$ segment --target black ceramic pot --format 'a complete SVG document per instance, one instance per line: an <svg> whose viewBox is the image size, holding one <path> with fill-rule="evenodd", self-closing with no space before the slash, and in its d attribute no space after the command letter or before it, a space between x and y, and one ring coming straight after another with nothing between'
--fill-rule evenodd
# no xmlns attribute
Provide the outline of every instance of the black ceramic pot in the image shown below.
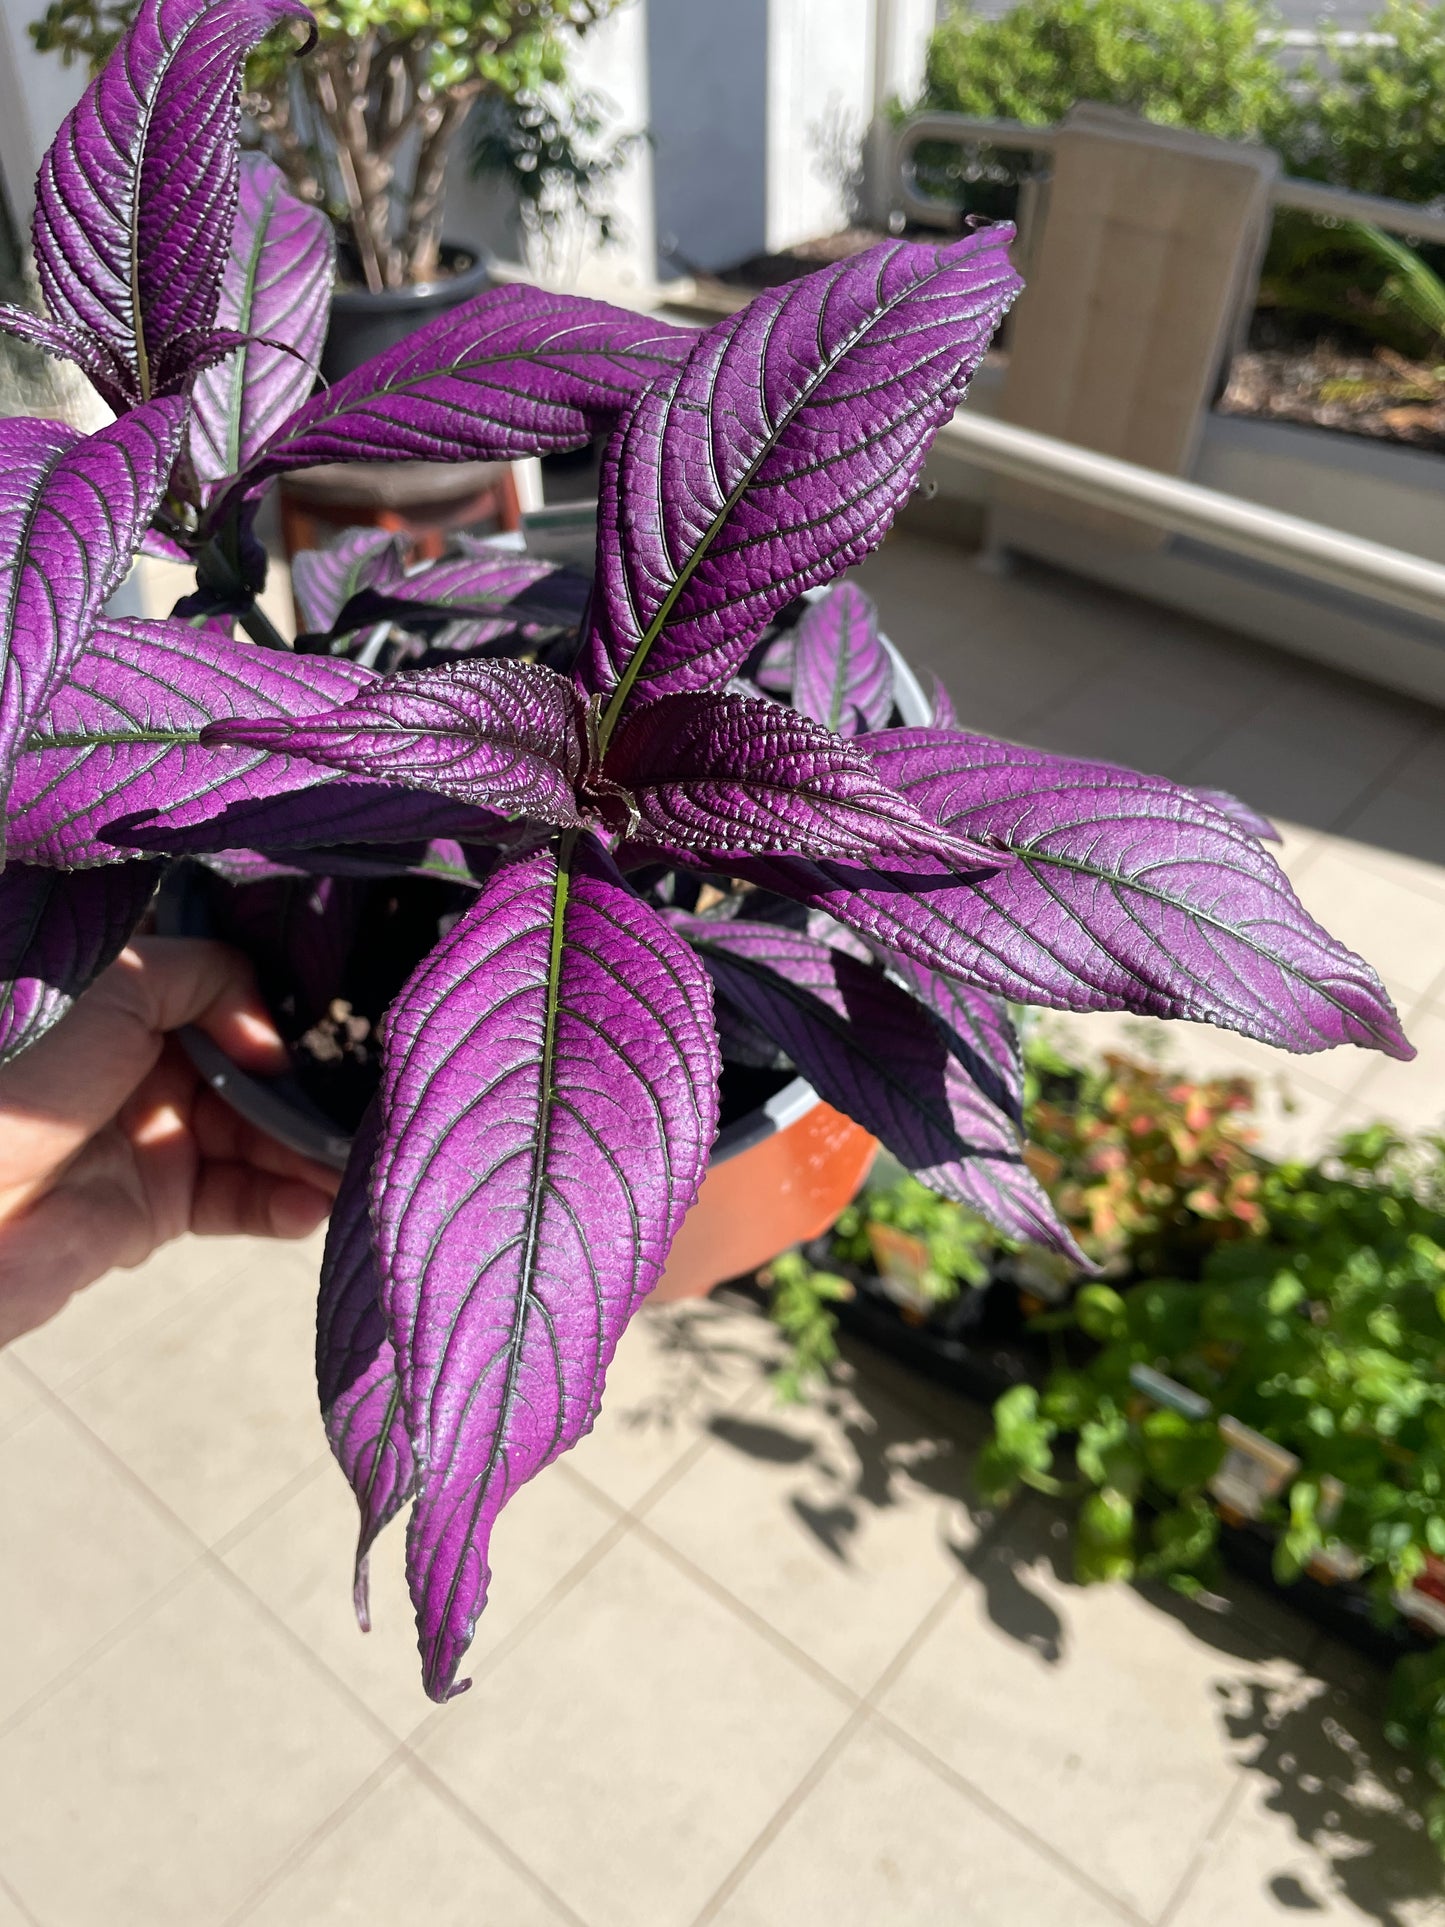
<svg viewBox="0 0 1445 1927"><path fill-rule="evenodd" d="M328 333L320 363L321 373L329 383L389 348L427 322L481 293L489 284L488 269L471 248L444 242L441 251L445 272L439 279L375 293L363 287L340 286L333 292Z"/></svg>

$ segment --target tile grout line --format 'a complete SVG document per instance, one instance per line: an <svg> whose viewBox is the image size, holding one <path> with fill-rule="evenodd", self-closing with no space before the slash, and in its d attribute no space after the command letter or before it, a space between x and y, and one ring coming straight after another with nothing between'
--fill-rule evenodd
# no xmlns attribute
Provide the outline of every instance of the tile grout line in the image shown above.
<svg viewBox="0 0 1445 1927"><path fill-rule="evenodd" d="M1167 1927L1191 1892L1209 1858L1243 1802L1247 1784L1243 1770L1236 1766L1236 1778L1185 1869L1155 1920L1154 1927Z"/></svg>
<svg viewBox="0 0 1445 1927"><path fill-rule="evenodd" d="M10 1352L11 1360L54 1396L68 1403L68 1393L87 1384L141 1339L152 1336L180 1317L200 1292L232 1282L251 1261L247 1258L238 1258L235 1265L187 1287L176 1301L155 1311L95 1356L73 1370L59 1384L54 1384L18 1353ZM82 1299L87 1287L74 1296Z"/></svg>
<svg viewBox="0 0 1445 1927"><path fill-rule="evenodd" d="M535 1890L557 1913L565 1927L590 1927L588 1923L498 1834L456 1794L430 1764L407 1745L402 1750L409 1766L437 1797L441 1799L465 1825Z"/></svg>
<svg viewBox="0 0 1445 1927"><path fill-rule="evenodd" d="M1370 782L1353 802L1347 805L1325 828L1327 834L1342 835L1368 804L1392 785L1397 775L1414 757L1439 727L1438 720L1422 722L1417 737L1390 762L1382 773Z"/></svg>
<svg viewBox="0 0 1445 1927"><path fill-rule="evenodd" d="M865 1702L859 1701L751 1841L691 1921L690 1927L705 1927L712 1921L816 1787L836 1759L870 1718L870 1710Z"/></svg>
<svg viewBox="0 0 1445 1927"><path fill-rule="evenodd" d="M1132 1927L1149 1927L1148 1921L1129 1903L1112 1893L1050 1843L993 1800L984 1789L968 1779L875 1704L869 1708L872 1717L891 1738L1012 1835L1043 1856L1076 1885L1083 1888Z"/></svg>
<svg viewBox="0 0 1445 1927"><path fill-rule="evenodd" d="M403 1746L399 1744L367 1777L276 1864L224 1918L219 1927L237 1927L298 1867L374 1792L397 1774L405 1765Z"/></svg>
<svg viewBox="0 0 1445 1927"><path fill-rule="evenodd" d="M4 1876L0 1871L0 1895L8 1900L28 1927L42 1927L37 1917Z"/></svg>
<svg viewBox="0 0 1445 1927"><path fill-rule="evenodd" d="M811 1677L815 1683L852 1708L864 1704L864 1697L832 1673L811 1655L687 1557L642 1520L633 1520L633 1530L638 1537L729 1612Z"/></svg>
<svg viewBox="0 0 1445 1927"><path fill-rule="evenodd" d="M293 1475L286 1483L210 1544L208 1549L222 1559L234 1550L254 1531L263 1525L288 1503L322 1477L327 1467L335 1462L323 1451L299 1472Z"/></svg>
<svg viewBox="0 0 1445 1927"><path fill-rule="evenodd" d="M960 1570L928 1608L840 1728L728 1872L690 1925L704 1927L733 1893L848 1742L877 1713L871 1697L891 1683L967 1585L971 1575ZM979 1536L975 1550L983 1547L1002 1527L1003 1512L996 1513Z"/></svg>

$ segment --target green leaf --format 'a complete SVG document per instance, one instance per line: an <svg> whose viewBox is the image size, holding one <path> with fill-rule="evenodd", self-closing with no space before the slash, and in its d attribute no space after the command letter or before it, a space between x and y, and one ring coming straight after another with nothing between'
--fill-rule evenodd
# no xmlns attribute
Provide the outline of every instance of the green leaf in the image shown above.
<svg viewBox="0 0 1445 1927"><path fill-rule="evenodd" d="M1095 1283L1084 1285L1075 1296L1074 1307L1077 1323L1086 1335L1101 1343L1114 1343L1125 1337L1128 1329L1127 1306L1120 1294L1107 1285Z"/></svg>

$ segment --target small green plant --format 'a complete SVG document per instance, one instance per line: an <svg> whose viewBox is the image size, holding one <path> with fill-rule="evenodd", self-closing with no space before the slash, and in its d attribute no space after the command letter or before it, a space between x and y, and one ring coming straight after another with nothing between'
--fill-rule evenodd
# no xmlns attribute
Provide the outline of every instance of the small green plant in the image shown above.
<svg viewBox="0 0 1445 1927"><path fill-rule="evenodd" d="M1275 1574L1286 1583L1311 1567L1366 1577L1382 1613L1445 1552L1445 1139L1407 1143L1384 1125L1343 1138L1323 1166L1289 1165L1265 1172L1258 1196L1262 1232L1214 1246L1196 1283L1161 1277L1121 1291L1093 1282L1040 1324L1074 1334L1069 1355L1040 1388L1016 1387L995 1408L993 1436L977 1461L978 1489L990 1503L1004 1503L1022 1484L1078 1502L1074 1566L1082 1581L1165 1577L1189 1587L1210 1575L1221 1505L1239 1511L1239 1483L1225 1478L1232 1437L1256 1441L1263 1459L1272 1454L1277 1478L1260 1480L1257 1514L1277 1528ZM1432 1655L1401 1672L1392 1730L1423 1745L1437 1781L1445 1788L1445 1660ZM1072 1466L1059 1460L1065 1439L1073 1442ZM1445 1843L1444 1799L1436 1825ZM1080 1340L1093 1348L1076 1363Z"/></svg>
<svg viewBox="0 0 1445 1927"><path fill-rule="evenodd" d="M770 1291L770 1315L789 1342L790 1355L773 1380L776 1393L783 1403L800 1403L811 1385L826 1378L839 1355L836 1339L836 1318L829 1307L852 1296L853 1287L846 1278L816 1269L795 1249L776 1258L763 1277Z"/></svg>

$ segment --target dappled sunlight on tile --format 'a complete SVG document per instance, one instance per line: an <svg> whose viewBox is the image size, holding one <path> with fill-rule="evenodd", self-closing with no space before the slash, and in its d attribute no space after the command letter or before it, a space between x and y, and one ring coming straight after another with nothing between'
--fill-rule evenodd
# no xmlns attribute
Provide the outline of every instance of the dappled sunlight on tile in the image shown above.
<svg viewBox="0 0 1445 1927"><path fill-rule="evenodd" d="M960 1572L959 1558L977 1539L978 1525L964 1502L971 1445L980 1427L973 1414L961 1410L949 1431L924 1406L901 1404L857 1373L850 1383L820 1389L799 1407L755 1399L741 1415L720 1415L711 1425L714 1442L648 1513L648 1526L856 1692L867 1692L921 1618Z"/></svg>

